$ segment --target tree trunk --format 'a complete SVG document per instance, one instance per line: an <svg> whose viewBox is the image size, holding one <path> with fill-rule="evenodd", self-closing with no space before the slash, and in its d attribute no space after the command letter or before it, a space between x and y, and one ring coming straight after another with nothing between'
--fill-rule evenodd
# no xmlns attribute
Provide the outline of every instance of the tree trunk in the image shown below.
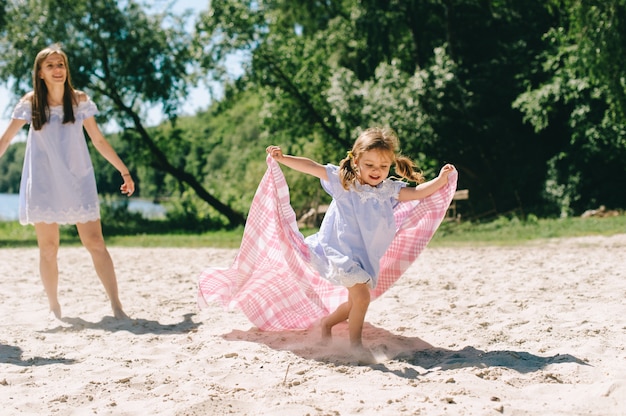
<svg viewBox="0 0 626 416"><path fill-rule="evenodd" d="M159 148L145 129L138 115L132 109L128 107L117 97L112 97L109 93L109 96L125 113L131 117L136 130L139 134L143 143L148 147L152 154L155 166L161 170L173 176L179 181L188 185L192 188L201 199L205 201L228 219L230 227L234 228L245 224L245 218L243 214L236 211L210 194L194 176L184 170L173 165L169 162L166 156Z"/></svg>

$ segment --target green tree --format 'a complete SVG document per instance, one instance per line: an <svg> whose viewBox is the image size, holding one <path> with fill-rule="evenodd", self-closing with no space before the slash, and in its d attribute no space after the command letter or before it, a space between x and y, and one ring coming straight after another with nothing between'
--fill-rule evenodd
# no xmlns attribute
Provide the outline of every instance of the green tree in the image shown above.
<svg viewBox="0 0 626 416"><path fill-rule="evenodd" d="M139 165L146 164L170 175L190 189L224 216L233 227L244 223L243 215L220 201L204 188L199 180L187 171L185 166L169 159L171 151L181 144L175 138L153 137L144 125L148 109L158 104L169 118L175 119L181 99L186 97L189 83L193 78L194 59L190 51L191 35L185 29L183 19L168 12L148 14L140 4L132 0L118 3L114 0L79 0L75 1L53 0L44 1L29 0L21 2L9 2L5 9L7 17L0 44L5 52L0 63L0 77L18 80L13 86L16 94L21 94L30 88L31 67L35 54L50 43L61 42L70 60L74 85L92 94L101 109L100 121L115 120L125 133L122 137L132 139L127 157Z"/></svg>
<svg viewBox="0 0 626 416"><path fill-rule="evenodd" d="M5 10L7 6L9 0L0 0L0 31L3 29L6 23L6 12Z"/></svg>
<svg viewBox="0 0 626 416"><path fill-rule="evenodd" d="M624 126L626 111L626 0L565 0L548 2L557 22L545 35L548 47L534 59L540 64L537 77L527 80L527 89L513 104L524 113L525 119L539 132L546 132L563 138L547 162L548 170L545 183L545 194L560 207L561 216L565 216L604 204L614 207L624 206L626 199L625 193L615 190L621 188L621 179L625 172L623 160L626 156L626 130Z"/></svg>
<svg viewBox="0 0 626 416"><path fill-rule="evenodd" d="M2 163L0 163L0 192L7 193L18 193L19 191L21 176L25 150L25 143L20 142L10 146L9 146L2 159Z"/></svg>
<svg viewBox="0 0 626 416"><path fill-rule="evenodd" d="M510 106L525 87L523 80L532 77L535 67L531 58L545 47L541 37L551 25L550 15L541 0L527 2L463 0L392 0L384 2L347 0L332 2L305 1L296 3L285 0L254 2L239 0L215 0L199 24L197 42L202 51L202 66L212 69L223 68L224 59L235 51L246 50L250 59L245 78L264 93L263 124L266 136L296 152L307 147L309 155L320 155L327 160L337 162L350 146L359 130L373 124L388 124L399 131L405 153L418 159L428 171L444 162L454 162L461 172L461 186L472 189L472 203L478 213L502 213L523 205L535 208L543 203L542 190L546 159L552 154L550 143L543 145L532 128L523 124L521 114Z"/></svg>

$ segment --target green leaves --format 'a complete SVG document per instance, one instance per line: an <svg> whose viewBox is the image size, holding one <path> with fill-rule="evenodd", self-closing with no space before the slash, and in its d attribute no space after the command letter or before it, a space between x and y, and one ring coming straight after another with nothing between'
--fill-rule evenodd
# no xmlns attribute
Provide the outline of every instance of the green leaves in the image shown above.
<svg viewBox="0 0 626 416"><path fill-rule="evenodd" d="M168 118L175 120L181 99L187 96L189 82L194 79L195 62L191 44L192 36L185 30L183 18L167 13L148 13L145 7L132 0L121 2L114 0L77 0L70 2L64 0L13 2L7 10L9 22L0 42L8 52L0 63L0 75L18 79L15 88L17 93L31 89L29 65L31 65L37 52L51 43L60 42L68 56L74 85L92 95L100 109L99 119L106 122L113 120L125 131L122 137L130 141L132 151L128 153L127 162L151 167L174 177L227 218L230 226L243 224L244 217L216 199L201 185L200 180L185 170L184 159L172 157L169 151L176 143L176 137L162 139L150 135L144 125L150 109L159 106Z"/></svg>
<svg viewBox="0 0 626 416"><path fill-rule="evenodd" d="M147 7L135 2L46 0L10 3L1 45L8 51L0 60L0 76L20 80L14 87L21 92L29 89L33 53L53 41L62 40L70 56L75 84L95 95L104 119L114 117L119 125L134 130L123 135L133 158L183 178L182 169L243 211L259 170L257 152L270 143L280 144L293 153L304 154L325 162L339 162L361 129L377 124L389 125L398 131L404 153L416 159L429 175L444 162L453 162L461 172L461 186L472 189L472 206L477 217L514 210L534 211L540 214L577 213L599 202L625 205L626 200L610 190L623 175L622 159L626 158L626 0L481 1L473 0L361 0L319 1L263 0L214 0L196 23L194 33L185 33L181 19L170 14L150 14ZM141 123L149 109L159 105L174 121L181 98L186 96L188 84L207 73L224 86L225 95L201 118L200 137L182 128L167 128L150 138ZM298 184L298 206L317 203L319 182L288 178ZM236 176L238 171L246 179L241 195L218 184ZM234 55L243 63L243 75L233 74L231 61ZM156 181L169 189L176 187L161 178Z"/></svg>
<svg viewBox="0 0 626 416"><path fill-rule="evenodd" d="M132 117L129 111L145 115L146 105L161 105L166 115L174 116L181 98L186 96L192 57L189 47L191 36L184 30L181 18L166 14L149 14L135 1L124 2L122 7L114 0L93 1L83 0L68 2L61 0L14 2L8 10L9 22L1 42L9 52L3 57L0 75L17 78L16 92L31 89L30 70L34 57L38 51L52 43L61 42L69 58L73 82L77 88L86 90L93 95L106 115L110 111L120 118L120 123Z"/></svg>

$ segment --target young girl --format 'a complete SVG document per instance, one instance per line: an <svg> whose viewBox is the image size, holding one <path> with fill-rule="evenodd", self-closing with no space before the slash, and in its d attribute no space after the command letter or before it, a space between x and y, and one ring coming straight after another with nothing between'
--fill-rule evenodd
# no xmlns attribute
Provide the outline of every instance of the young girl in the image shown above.
<svg viewBox="0 0 626 416"><path fill-rule="evenodd" d="M128 169L102 134L95 121L96 107L86 94L73 88L66 55L57 44L41 50L36 57L33 70L33 91L25 95L15 107L10 124L0 139L0 157L4 154L12 139L26 123L30 123L20 190L19 217L22 224L34 224L40 254L39 269L44 288L48 298L50 310L56 318L61 319L62 313L57 293L58 283L57 254L60 240L58 224L75 224L83 244L90 253L97 273L110 300L114 316L119 319L126 317L119 299L117 283L112 260L105 245L100 222L99 202L94 173L83 131L87 131L95 147L120 173L122 181L121 192L129 196L134 192L135 186Z"/></svg>
<svg viewBox="0 0 626 416"><path fill-rule="evenodd" d="M431 238L445 214L455 190L457 172L452 165L444 165L437 178L427 182L413 168L413 161L399 154L399 142L391 129L371 128L361 134L340 166L322 165L307 158L287 155L277 146L267 147L269 169L257 192L249 213L241 249L231 269L224 271L210 269L204 272L200 281L200 305L217 298L232 306L239 306L253 322L263 329L305 328L321 317L322 339L330 339L333 326L347 319L351 346L362 348L362 332L364 320L371 299L381 294L402 274ZM332 202L317 233L304 239L298 230L288 199L288 190L280 169L272 168L272 159L288 167L320 178L324 190L332 196ZM419 185L410 188L406 182L387 179L393 164L397 174Z"/></svg>

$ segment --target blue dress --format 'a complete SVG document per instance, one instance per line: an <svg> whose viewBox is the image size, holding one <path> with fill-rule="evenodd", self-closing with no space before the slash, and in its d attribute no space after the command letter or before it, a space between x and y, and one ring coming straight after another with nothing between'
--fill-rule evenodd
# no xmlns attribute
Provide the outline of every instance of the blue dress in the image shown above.
<svg viewBox="0 0 626 416"><path fill-rule="evenodd" d="M406 186L405 182L386 179L376 187L361 184L357 182L347 190L342 187L339 177L339 167L328 164L326 168L328 180L321 180L322 187L333 199L317 233L306 238L305 242L311 251L312 266L319 272L321 276L335 284L350 287L357 283L366 283L372 288L376 287L380 266L380 261L391 243L396 233L396 227L393 209L397 204L400 190Z"/></svg>
<svg viewBox="0 0 626 416"><path fill-rule="evenodd" d="M19 219L21 224L47 223L70 224L83 223L100 219L99 199L97 191L94 171L83 130L83 121L97 114L97 106L88 98L74 107L75 123L63 123L63 106L51 106L49 119L40 130L29 128L20 188ZM12 118L24 120L30 124L32 120L32 103L24 98L15 107Z"/></svg>

